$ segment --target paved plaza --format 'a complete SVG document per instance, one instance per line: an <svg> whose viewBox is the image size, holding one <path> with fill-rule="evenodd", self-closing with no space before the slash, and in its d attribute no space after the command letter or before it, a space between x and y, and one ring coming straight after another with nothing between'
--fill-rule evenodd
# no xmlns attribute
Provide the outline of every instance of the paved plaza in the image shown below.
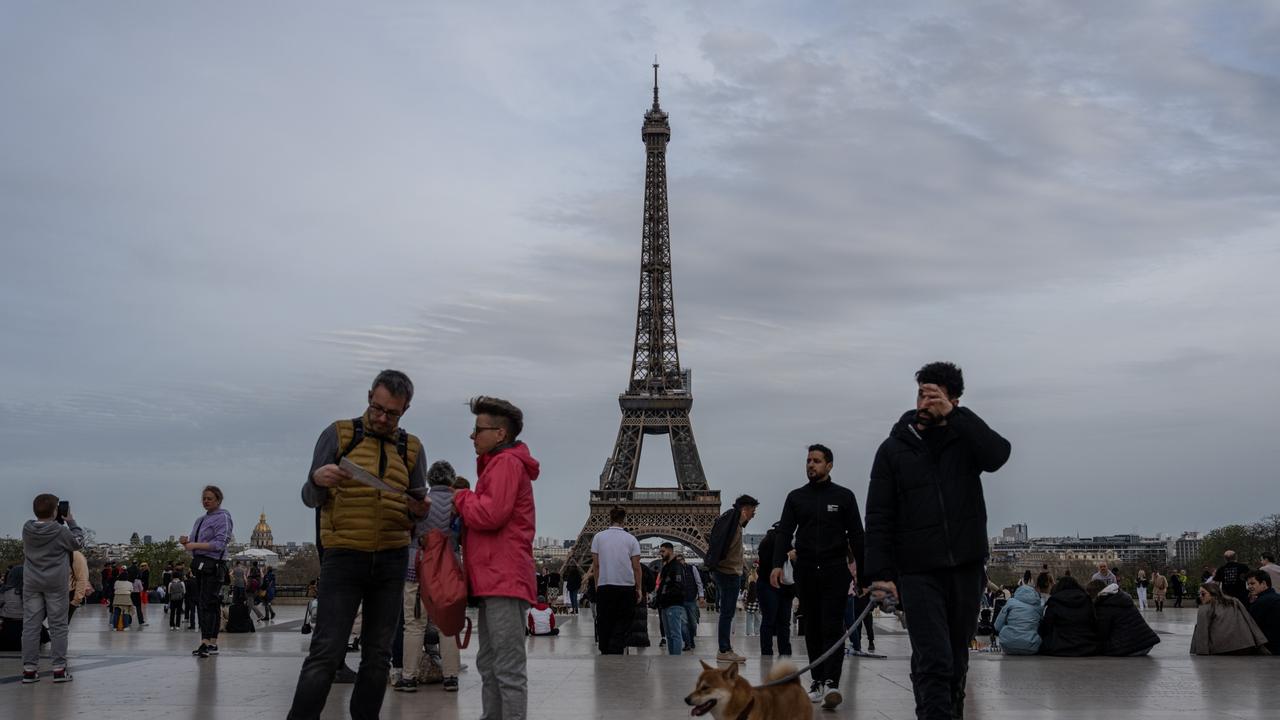
<svg viewBox="0 0 1280 720"><path fill-rule="evenodd" d="M40 683L27 687L19 684L20 661L16 653L0 653L0 717L38 720L83 717L98 720L132 720L284 718L309 638L300 634L302 607L280 606L278 621L254 634L222 635L221 656L200 661L188 654L198 643L198 632L170 632L160 607L152 606L148 625L140 631L110 632L101 606L80 611L72 622L70 663L75 679L68 685L53 685L44 664ZM1195 609L1146 614L1162 641L1147 658L1022 658L975 652L970 672L967 717L1007 720L1041 718L1185 719L1274 717L1280 677L1280 658L1196 658L1188 655ZM594 651L589 613L561 618L562 636L529 639L530 718L538 720L584 720L588 718L676 718L690 715L682 699L691 689L701 660L714 657L714 614L704 612L697 653L671 658L653 647L625 657L599 657ZM816 712L815 717L913 719L906 635L892 618L877 619L877 650L890 656L886 660L848 659L841 687L848 701L835 713ZM382 718L474 719L480 716L480 690L473 644L461 654L467 667L456 695L431 685L411 695L388 691ZM737 638L735 649L749 657L743 673L758 680L770 663L759 657L757 638ZM335 685L323 717L344 719L351 685ZM650 638L658 640L656 616L651 615Z"/></svg>

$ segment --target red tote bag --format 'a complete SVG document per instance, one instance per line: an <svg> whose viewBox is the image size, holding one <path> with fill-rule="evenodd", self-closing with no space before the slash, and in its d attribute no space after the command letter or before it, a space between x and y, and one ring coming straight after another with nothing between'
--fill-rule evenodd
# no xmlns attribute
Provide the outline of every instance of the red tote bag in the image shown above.
<svg viewBox="0 0 1280 720"><path fill-rule="evenodd" d="M450 535L444 531L436 529L428 532L423 546L419 551L417 563L420 597L429 617L444 636L457 636L464 626L468 595L464 573L453 547Z"/></svg>

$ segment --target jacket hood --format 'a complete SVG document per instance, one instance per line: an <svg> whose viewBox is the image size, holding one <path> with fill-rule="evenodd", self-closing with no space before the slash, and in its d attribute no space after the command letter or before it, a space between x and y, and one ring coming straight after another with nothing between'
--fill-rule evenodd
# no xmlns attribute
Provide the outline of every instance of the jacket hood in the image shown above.
<svg viewBox="0 0 1280 720"><path fill-rule="evenodd" d="M1111 583L1099 592L1099 596L1112 595L1117 594L1119 590L1119 586L1115 583Z"/></svg>
<svg viewBox="0 0 1280 720"><path fill-rule="evenodd" d="M517 440L514 444L491 452L480 459L478 463L481 469L489 464L493 459L505 455L509 455L519 460L525 468L530 480L536 480L540 472L540 464L531 454L526 444Z"/></svg>
<svg viewBox="0 0 1280 720"><path fill-rule="evenodd" d="M42 549L48 546L60 537L63 525L54 521L45 521L29 520L24 524L23 536L24 542L30 543L34 549Z"/></svg>
<svg viewBox="0 0 1280 720"><path fill-rule="evenodd" d="M1031 586L1027 585L1019 586L1014 594L1014 598L1030 605L1037 606L1041 604L1040 594Z"/></svg>
<svg viewBox="0 0 1280 720"><path fill-rule="evenodd" d="M917 410L913 409L904 413L899 419L891 428L890 435L899 435L904 434L911 437L918 437L918 433L913 430L917 414Z"/></svg>
<svg viewBox="0 0 1280 720"><path fill-rule="evenodd" d="M1070 608L1077 608L1084 607L1090 604L1090 599L1086 591L1081 588L1070 588L1052 594L1051 599L1058 603Z"/></svg>
<svg viewBox="0 0 1280 720"><path fill-rule="evenodd" d="M224 508L220 507L212 511L207 512L206 515L208 517L219 515L226 515L230 521L230 515L229 511Z"/></svg>

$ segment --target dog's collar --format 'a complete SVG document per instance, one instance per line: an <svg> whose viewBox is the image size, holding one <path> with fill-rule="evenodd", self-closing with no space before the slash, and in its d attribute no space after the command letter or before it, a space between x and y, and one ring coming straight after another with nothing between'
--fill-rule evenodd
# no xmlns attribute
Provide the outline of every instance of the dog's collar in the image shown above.
<svg viewBox="0 0 1280 720"><path fill-rule="evenodd" d="M736 720L747 720L754 706L754 697L752 697L745 708L743 710L737 717Z"/></svg>

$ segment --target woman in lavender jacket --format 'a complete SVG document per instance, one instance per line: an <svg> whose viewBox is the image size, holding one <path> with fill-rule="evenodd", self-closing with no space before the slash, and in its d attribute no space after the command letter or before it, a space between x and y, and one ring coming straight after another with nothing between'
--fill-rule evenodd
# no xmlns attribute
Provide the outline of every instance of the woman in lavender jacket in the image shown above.
<svg viewBox="0 0 1280 720"><path fill-rule="evenodd" d="M226 573L226 546L233 531L233 522L229 512L221 508L223 493L217 486L208 485L202 491L202 504L206 512L197 518L190 536L181 536L180 542L186 550L192 553L191 567L197 581L198 616L201 633L201 644L191 654L203 658L218 654L217 642L220 629L220 598L221 586Z"/></svg>

